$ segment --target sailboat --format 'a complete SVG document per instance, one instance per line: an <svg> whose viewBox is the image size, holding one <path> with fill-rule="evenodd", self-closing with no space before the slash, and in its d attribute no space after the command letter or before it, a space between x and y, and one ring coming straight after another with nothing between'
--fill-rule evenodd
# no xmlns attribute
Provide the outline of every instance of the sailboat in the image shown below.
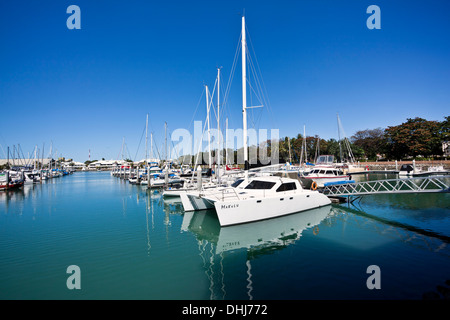
<svg viewBox="0 0 450 320"><path fill-rule="evenodd" d="M246 38L245 17L242 17L242 35L241 39L242 63L242 93L244 164L244 178L238 187L227 187L206 193L201 197L208 203L214 206L221 226L226 226L239 224L268 219L324 206L332 204L328 197L316 191L308 190L303 189L297 179L288 178L284 178L276 176L261 176L250 179L249 174L248 149L247 142L247 92L246 59L247 49ZM189 193L183 196L189 198Z"/></svg>
<svg viewBox="0 0 450 320"><path fill-rule="evenodd" d="M192 172L188 175L191 179L187 179L182 187L171 187L165 188L163 194L164 198L182 197L180 196L189 192L192 197L196 197L200 203L206 201L200 197L202 190L211 189L216 189L224 186L228 183L233 183L237 174L236 172L231 173L220 170L221 164L220 158L221 160L220 151L221 148L220 137L218 142L217 153L220 153L217 157L217 170L212 178L213 163L211 151L210 113L212 102L210 98L209 90L207 85L205 85L206 103L207 116L206 120L208 137L208 145L209 167L206 173L206 179L202 178L203 174L199 175L198 170L202 171L201 168L197 168L197 172ZM220 84L220 68L218 68L217 79L217 93L218 118L217 120L218 130L220 133L220 110L219 112L220 100L219 92ZM200 205L199 209L192 209L195 210L202 210L208 208L212 208L208 202ZM199 189L199 182L201 186Z"/></svg>

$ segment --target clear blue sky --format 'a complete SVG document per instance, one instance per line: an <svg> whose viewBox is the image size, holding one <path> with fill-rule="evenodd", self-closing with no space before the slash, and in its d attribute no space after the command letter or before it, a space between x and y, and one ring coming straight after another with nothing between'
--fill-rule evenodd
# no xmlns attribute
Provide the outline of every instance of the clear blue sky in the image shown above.
<svg viewBox="0 0 450 320"><path fill-rule="evenodd" d="M222 67L223 89L228 79L240 35L241 17L245 9L247 26L271 105L256 115L258 128L279 128L281 136L294 136L306 127L307 135L318 135L325 139L337 138L336 112L340 116L346 135L351 136L358 130L397 125L415 116L441 121L450 111L450 1L317 0L237 1L83 1L0 1L0 105L1 111L0 158L7 146L20 145L25 155L44 144L46 155L52 143L58 154L79 161L87 161L90 148L92 159L112 159L118 156L124 136L130 153L134 159L145 125L145 117L149 112L151 129L160 148L164 140L164 121L168 123L169 133L178 128L193 130L192 120L205 120L204 97L195 113L205 83L213 87L218 67ZM241 128L240 60L238 61L226 111L231 128ZM73 3L81 8L81 30L68 30L66 8ZM368 30L366 8L373 3L381 8L381 30ZM143 158L143 140L137 158Z"/></svg>

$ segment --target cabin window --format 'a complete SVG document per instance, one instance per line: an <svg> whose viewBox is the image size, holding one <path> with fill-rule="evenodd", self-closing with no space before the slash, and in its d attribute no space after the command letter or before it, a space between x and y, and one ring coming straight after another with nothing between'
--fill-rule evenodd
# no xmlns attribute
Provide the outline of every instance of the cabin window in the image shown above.
<svg viewBox="0 0 450 320"><path fill-rule="evenodd" d="M238 186L245 180L243 179L239 179L235 181L231 186L232 187L236 188Z"/></svg>
<svg viewBox="0 0 450 320"><path fill-rule="evenodd" d="M245 187L245 189L270 189L276 184L275 182L265 181L253 180L250 184Z"/></svg>
<svg viewBox="0 0 450 320"><path fill-rule="evenodd" d="M278 192L287 191L291 190L295 190L297 189L295 183L293 182L289 182L291 183L284 183L278 187L279 188L275 191Z"/></svg>
<svg viewBox="0 0 450 320"><path fill-rule="evenodd" d="M333 171L331 171L327 170L326 173L327 174L332 175L333 173Z"/></svg>

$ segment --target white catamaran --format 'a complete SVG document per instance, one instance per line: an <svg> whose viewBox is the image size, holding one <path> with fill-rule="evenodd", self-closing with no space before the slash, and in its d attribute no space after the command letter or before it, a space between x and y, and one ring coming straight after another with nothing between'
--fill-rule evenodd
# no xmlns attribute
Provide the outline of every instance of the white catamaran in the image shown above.
<svg viewBox="0 0 450 320"><path fill-rule="evenodd" d="M281 216L328 205L332 202L328 198L328 197L317 191L307 190L302 188L298 180L273 176L264 176L249 178L248 167L247 122L246 54L247 49L246 38L245 17L242 17L242 35L241 39L242 59L242 76L243 132L244 161L245 165L244 178L237 186L212 189L204 192L189 194L189 192L182 196L183 204L185 208L190 205L187 200L196 211L195 206L199 204L204 205L206 208L214 206L221 226L233 225L267 219Z"/></svg>

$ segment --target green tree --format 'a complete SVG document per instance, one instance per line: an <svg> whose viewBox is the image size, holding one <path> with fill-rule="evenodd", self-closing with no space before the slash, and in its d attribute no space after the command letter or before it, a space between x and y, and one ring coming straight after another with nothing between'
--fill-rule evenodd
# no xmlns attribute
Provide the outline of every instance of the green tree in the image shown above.
<svg viewBox="0 0 450 320"><path fill-rule="evenodd" d="M289 139L290 138L286 137L279 140L279 154L280 164L289 160Z"/></svg>
<svg viewBox="0 0 450 320"><path fill-rule="evenodd" d="M385 153L385 148L386 142L384 129L380 128L374 129L369 129L357 131L351 138L353 144L361 149L367 158L372 160L376 159L376 155L379 153Z"/></svg>
<svg viewBox="0 0 450 320"><path fill-rule="evenodd" d="M354 156L356 160L361 159L363 159L365 155L364 149L357 145L352 143L351 145L351 149Z"/></svg>
<svg viewBox="0 0 450 320"><path fill-rule="evenodd" d="M450 116L448 116L444 117L445 120L440 123L440 133L441 137L440 137L442 141L450 141Z"/></svg>
<svg viewBox="0 0 450 320"><path fill-rule="evenodd" d="M337 140L333 139L328 139L330 140L326 141L325 148L326 146L325 152L324 152L320 154L325 154L334 155L336 160L338 160L340 156L339 155L339 143ZM322 145L323 145L322 141L321 144Z"/></svg>
<svg viewBox="0 0 450 320"><path fill-rule="evenodd" d="M92 163L97 161L99 160L95 160L89 161L91 160L87 160L83 163L87 166Z"/></svg>
<svg viewBox="0 0 450 320"><path fill-rule="evenodd" d="M408 156L416 157L419 156L426 156L442 154L441 145L441 134L442 126L440 122L434 121L429 121L417 117L413 119L407 119L407 122L397 126L389 127L385 130L388 156L398 159Z"/></svg>

